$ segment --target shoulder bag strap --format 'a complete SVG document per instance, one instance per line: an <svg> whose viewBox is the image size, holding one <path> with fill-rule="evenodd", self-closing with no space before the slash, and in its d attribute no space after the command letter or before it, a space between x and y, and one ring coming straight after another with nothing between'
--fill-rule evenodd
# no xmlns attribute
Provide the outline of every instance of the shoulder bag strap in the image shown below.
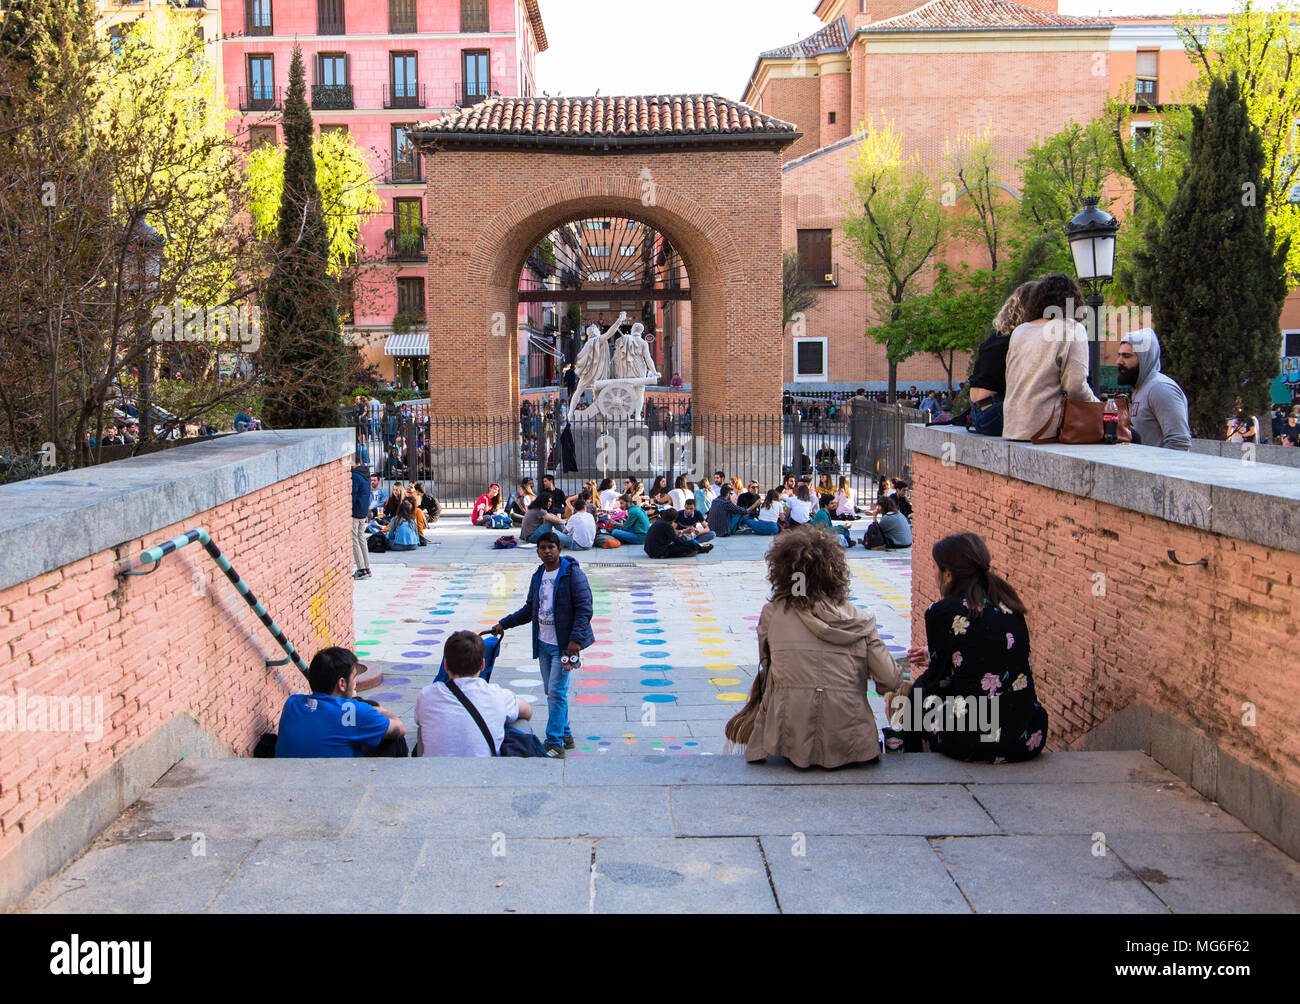
<svg viewBox="0 0 1300 1004"><path fill-rule="evenodd" d="M1064 393L1058 397L1048 421L1029 441L1034 444L1054 443L1058 442L1060 431L1059 424L1057 428L1057 434L1049 438L1045 434L1056 423L1057 407L1061 407L1061 424L1064 424L1064 403L1067 399Z"/></svg>
<svg viewBox="0 0 1300 1004"><path fill-rule="evenodd" d="M481 731L491 750L491 755L495 757L499 754L489 728L476 707L462 692L451 677L444 683L452 693L471 715Z"/></svg>

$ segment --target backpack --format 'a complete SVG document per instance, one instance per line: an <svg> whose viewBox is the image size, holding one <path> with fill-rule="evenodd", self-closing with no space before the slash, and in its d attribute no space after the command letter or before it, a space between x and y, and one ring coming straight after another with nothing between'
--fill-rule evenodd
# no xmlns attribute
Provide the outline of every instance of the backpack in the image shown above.
<svg viewBox="0 0 1300 1004"><path fill-rule="evenodd" d="M864 547L869 550L888 549L888 544L883 532L878 523L874 521L868 525L862 542Z"/></svg>
<svg viewBox="0 0 1300 1004"><path fill-rule="evenodd" d="M385 553L389 551L388 542L384 534L376 532L367 539L367 550L371 553Z"/></svg>
<svg viewBox="0 0 1300 1004"><path fill-rule="evenodd" d="M495 540L493 544L493 549L505 549L516 548L520 545L518 538L512 535L503 535Z"/></svg>
<svg viewBox="0 0 1300 1004"><path fill-rule="evenodd" d="M487 528L494 529L508 529L512 527L512 522L509 516L501 513L486 515L484 524Z"/></svg>

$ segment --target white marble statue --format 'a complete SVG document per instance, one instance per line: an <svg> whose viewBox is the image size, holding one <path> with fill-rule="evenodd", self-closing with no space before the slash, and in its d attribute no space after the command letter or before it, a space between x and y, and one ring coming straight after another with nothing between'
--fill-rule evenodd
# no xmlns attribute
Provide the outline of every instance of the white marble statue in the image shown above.
<svg viewBox="0 0 1300 1004"><path fill-rule="evenodd" d="M622 337L615 348L613 367L615 379L627 380L633 394L633 418L638 422L643 419L645 388L646 384L658 379L660 375L648 342L642 336L644 325L636 322L632 327L630 333Z"/></svg>
<svg viewBox="0 0 1300 1004"><path fill-rule="evenodd" d="M609 379L610 363L609 340L627 318L626 313L621 313L611 327L602 334L594 323L587 328L588 338L578 355L574 368L579 382L569 403L568 412L571 417L595 417L594 397L596 389L595 383ZM586 410L591 413L578 412L577 405L585 390L593 390L593 407Z"/></svg>

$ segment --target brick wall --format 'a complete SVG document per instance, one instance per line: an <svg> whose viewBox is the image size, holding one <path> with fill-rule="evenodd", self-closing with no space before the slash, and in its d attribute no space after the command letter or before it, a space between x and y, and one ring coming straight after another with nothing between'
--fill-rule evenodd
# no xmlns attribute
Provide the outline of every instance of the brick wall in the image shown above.
<svg viewBox="0 0 1300 1004"><path fill-rule="evenodd" d="M690 277L690 373L695 414L780 413L780 272L781 254L780 150L676 151L597 155L570 152L462 151L425 152L430 204L447 207L429 220L428 312L437 321L430 345L430 406L434 415L509 415L518 409L517 340L514 336L519 273L528 253L541 237L562 223L594 215L622 215L642 221L664 233L685 259Z"/></svg>
<svg viewBox="0 0 1300 1004"><path fill-rule="evenodd" d="M263 660L283 658L282 650L197 542L165 557L152 575L117 578L117 562L193 528L204 526L306 661L327 644L353 645L348 464L346 458L308 471L119 546L93 555L0 592L0 697L17 701L22 690L30 713L34 695L102 698L103 734L95 741L83 731L27 731L0 720L0 861L28 833L89 783L179 715L193 716L201 729L234 754L248 755L261 732L274 731L286 695L306 689L301 673L291 665L267 670Z"/></svg>
<svg viewBox="0 0 1300 1004"><path fill-rule="evenodd" d="M944 466L937 459L914 451L913 638L918 645L924 636L924 610L939 597L930 550L937 538L969 530L986 538L996 570L1011 582L1027 605L1036 685L1052 721L1048 749L1061 749L1136 699L1208 734L1224 752L1258 767L1294 791L1300 790L1300 708L1294 690L1297 644L1300 639L1300 554L1223 536L964 465ZM1210 566L1177 567L1167 559L1169 548L1186 562L1208 557ZM1243 725L1244 703L1254 704L1255 726Z"/></svg>

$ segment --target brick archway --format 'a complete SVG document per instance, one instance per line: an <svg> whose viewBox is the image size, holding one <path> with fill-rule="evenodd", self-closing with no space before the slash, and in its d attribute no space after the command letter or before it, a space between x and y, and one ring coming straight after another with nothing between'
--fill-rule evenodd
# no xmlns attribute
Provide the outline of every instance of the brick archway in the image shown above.
<svg viewBox="0 0 1300 1004"><path fill-rule="evenodd" d="M426 158L429 210L427 312L430 334L430 409L433 416L516 416L519 396L517 333L519 276L529 252L544 235L562 223L592 215L617 214L641 221L665 234L684 258L691 283L693 408L696 415L779 414L782 387L780 151L800 137L792 126L721 98L697 95L641 98L494 99L417 129L416 140Z"/></svg>

